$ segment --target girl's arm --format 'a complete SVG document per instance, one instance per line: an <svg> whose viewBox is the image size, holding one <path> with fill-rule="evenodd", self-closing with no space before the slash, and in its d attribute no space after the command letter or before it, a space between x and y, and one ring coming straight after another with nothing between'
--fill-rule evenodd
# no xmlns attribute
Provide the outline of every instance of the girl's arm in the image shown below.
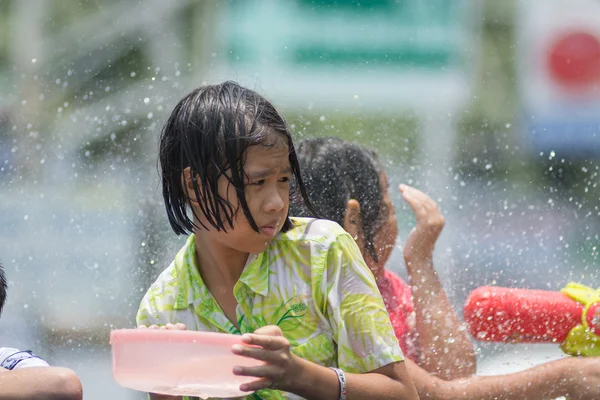
<svg viewBox="0 0 600 400"><path fill-rule="evenodd" d="M406 361L408 371L421 398L436 400L546 400L555 399L561 396L566 396L570 399L589 400L600 398L600 359L571 357L540 365L521 372L506 375L488 376L473 376L469 378L450 381L445 381L433 376L409 360Z"/></svg>
<svg viewBox="0 0 600 400"><path fill-rule="evenodd" d="M5 370L0 367L0 400L78 400L82 400L82 389L80 381L74 372L70 369L57 367L32 367L12 370Z"/></svg>
<svg viewBox="0 0 600 400"><path fill-rule="evenodd" d="M345 374L347 382L347 400L360 399L379 399L386 400L415 399L419 398L403 362L397 362L363 374ZM296 382L296 386L292 386L290 391L308 399L329 399L336 400L340 399L340 392L339 381L336 373L328 368L300 359L302 364L306 364L300 377Z"/></svg>
<svg viewBox="0 0 600 400"><path fill-rule="evenodd" d="M236 367L233 372L238 375L251 376L260 378L252 382L241 386L242 390L253 391L269 388L276 389L296 394L304 398L318 400L340 400L340 383L337 373L330 369L293 355L290 351L290 344L279 327L275 326L266 326L257 330L254 334L245 334L242 338L245 343L255 347L239 346L234 346L233 353L265 361L265 365L256 367ZM346 381L346 400L374 399L391 400L413 400L419 398L411 381L405 366L403 362L395 362L363 374L355 374L345 373Z"/></svg>
<svg viewBox="0 0 600 400"><path fill-rule="evenodd" d="M416 341L419 352L419 364L426 370L446 380L469 376L475 374L475 353L467 331L452 307L433 265L433 251L435 243L444 226L445 221L434 201L421 191L406 185L400 185L400 192L415 214L417 222L409 236L404 249L404 257L414 300L414 308L416 316Z"/></svg>

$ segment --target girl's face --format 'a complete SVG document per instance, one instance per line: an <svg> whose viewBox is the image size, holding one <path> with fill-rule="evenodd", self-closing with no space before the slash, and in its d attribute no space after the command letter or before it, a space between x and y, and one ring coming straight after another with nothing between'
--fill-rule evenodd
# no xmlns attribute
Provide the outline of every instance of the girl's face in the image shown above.
<svg viewBox="0 0 600 400"><path fill-rule="evenodd" d="M394 248L398 232L396 215L389 191L390 188L386 172L380 172L380 180L382 188L382 204L378 223L373 240L374 247L377 255L378 261L374 261L366 249L362 249L363 256L367 264L371 270L378 270L383 268L389 259Z"/></svg>
<svg viewBox="0 0 600 400"><path fill-rule="evenodd" d="M260 228L258 233L252 228L239 203L235 188L224 176L219 178L219 195L238 207L234 216L233 229L229 229L225 232L219 232L214 229L202 232L230 250L246 253L257 254L265 250L273 239L281 230L288 214L290 193L290 182L293 176L288 155L289 149L285 141L279 138L273 146L254 145L249 148L246 153L246 158L244 166L245 182L245 194L249 210L256 224Z"/></svg>

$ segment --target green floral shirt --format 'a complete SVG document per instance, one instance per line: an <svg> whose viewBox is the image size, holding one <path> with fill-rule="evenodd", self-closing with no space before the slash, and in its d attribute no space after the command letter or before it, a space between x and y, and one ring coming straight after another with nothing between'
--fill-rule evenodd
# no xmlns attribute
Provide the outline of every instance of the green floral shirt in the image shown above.
<svg viewBox="0 0 600 400"><path fill-rule="evenodd" d="M203 282L197 267L195 237L191 235L172 263L158 278L143 298L137 316L138 325L183 323L191 330L222 332L237 334L251 332L264 325L278 325L291 344L292 352L298 356L327 367L338 367L349 373L364 373L404 359L373 276L367 267L354 240L338 225L330 221L293 217L294 229L277 235L264 253L250 256L239 280L234 287L234 295L238 302L237 311L239 330L228 319ZM274 390L262 390L245 398L250 399L300 399L295 395Z"/></svg>

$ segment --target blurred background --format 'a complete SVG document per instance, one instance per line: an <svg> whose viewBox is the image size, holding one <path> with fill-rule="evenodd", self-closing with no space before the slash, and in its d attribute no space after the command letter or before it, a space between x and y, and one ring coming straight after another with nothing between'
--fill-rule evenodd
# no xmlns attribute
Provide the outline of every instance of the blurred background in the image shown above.
<svg viewBox="0 0 600 400"><path fill-rule="evenodd" d="M401 248L415 220L394 187L408 182L433 196L448 221L436 248L435 263L453 303L458 311L472 289L486 284L556 290L572 280L599 287L600 189L598 185L600 146L600 2L592 0L547 1L509 0L286 0L106 0L100 1L0 0L0 257L10 282L8 301L0 322L0 345L32 349L54 364L73 367L83 380L85 399L136 399L144 396L118 387L111 377L109 330L134 326L136 308L147 287L172 259L184 240L171 232L163 208L156 166L158 133L168 112L185 93L200 85L233 79L271 98L287 118L297 141L310 136L339 136L374 148L386 162L398 215L400 238L389 267L405 277ZM499 373L560 355L555 345L477 345L481 373Z"/></svg>

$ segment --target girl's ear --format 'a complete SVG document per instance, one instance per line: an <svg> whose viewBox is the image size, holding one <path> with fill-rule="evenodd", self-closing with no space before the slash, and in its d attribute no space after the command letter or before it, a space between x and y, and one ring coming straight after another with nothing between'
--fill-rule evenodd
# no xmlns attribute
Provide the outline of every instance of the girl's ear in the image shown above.
<svg viewBox="0 0 600 400"><path fill-rule="evenodd" d="M347 201L346 210L344 220L344 224L343 228L356 240L359 241L362 237L362 228L360 210L360 204L356 199L351 199Z"/></svg>
<svg viewBox="0 0 600 400"><path fill-rule="evenodd" d="M198 203L198 198L197 198L194 190L193 181L194 180L192 171L190 167L186 167L183 172L182 177L182 188L184 191L184 195L189 202L194 203ZM198 183L198 187L200 191L200 186Z"/></svg>

